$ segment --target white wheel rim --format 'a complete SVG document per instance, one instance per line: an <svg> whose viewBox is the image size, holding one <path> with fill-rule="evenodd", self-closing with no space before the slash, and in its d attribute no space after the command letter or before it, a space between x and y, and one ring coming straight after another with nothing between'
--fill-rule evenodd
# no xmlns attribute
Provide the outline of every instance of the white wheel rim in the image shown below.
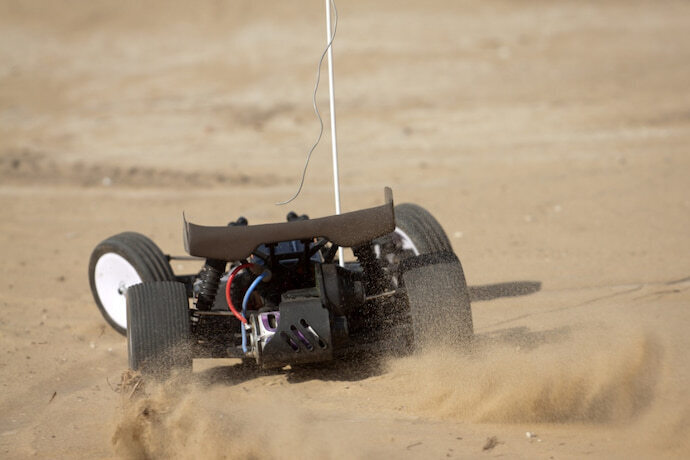
<svg viewBox="0 0 690 460"><path fill-rule="evenodd" d="M396 227L393 233L394 233L393 239L400 238L401 248L404 251L412 251L416 257L420 254L420 252L409 236L402 230L400 228ZM375 244L373 248L376 258L381 259L383 255L380 244ZM395 255L393 253L385 254L385 256L389 263L393 263Z"/></svg>
<svg viewBox="0 0 690 460"><path fill-rule="evenodd" d="M421 255L416 246L408 235L402 230L398 227L395 228L395 233L399 235L401 239L402 243L402 249L406 250L410 250L414 252L415 256Z"/></svg>
<svg viewBox="0 0 690 460"><path fill-rule="evenodd" d="M113 253L106 253L99 258L95 267L94 274L96 290L101 303L108 317L121 328L126 329L127 325L126 302L126 291L130 286L141 283L142 279L130 262L120 255Z"/></svg>

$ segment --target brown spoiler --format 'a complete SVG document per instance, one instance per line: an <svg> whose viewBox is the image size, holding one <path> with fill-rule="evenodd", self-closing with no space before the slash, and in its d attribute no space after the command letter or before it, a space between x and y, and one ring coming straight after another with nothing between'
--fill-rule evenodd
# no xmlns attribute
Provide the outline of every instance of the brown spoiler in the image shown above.
<svg viewBox="0 0 690 460"><path fill-rule="evenodd" d="M392 191L389 187L384 187L385 204L379 206L327 217L281 223L246 226L202 226L187 222L184 216L184 242L186 251L193 256L230 261L236 261L248 258L259 245L295 240L307 240L317 237L322 237L341 247L356 247L395 230L395 221Z"/></svg>

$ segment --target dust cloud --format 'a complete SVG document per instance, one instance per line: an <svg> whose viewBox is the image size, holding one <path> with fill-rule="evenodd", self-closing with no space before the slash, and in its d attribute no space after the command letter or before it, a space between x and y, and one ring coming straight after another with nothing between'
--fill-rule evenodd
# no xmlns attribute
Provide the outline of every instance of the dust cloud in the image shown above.
<svg viewBox="0 0 690 460"><path fill-rule="evenodd" d="M479 423L517 424L521 423L607 425L629 425L653 407L663 369L664 348L654 335L642 331L621 335L564 330L544 334L528 335L518 329L502 336L479 334L471 350L460 351L446 347L398 358L391 358L382 364L378 374L361 378L362 393L354 394L348 404L354 407L365 402L379 412L397 410L409 416ZM116 453L125 458L284 458L295 452L317 458L341 458L349 452L352 435L345 432L334 433L332 427L318 423L326 414L323 398L329 399L334 393L333 387L323 388L324 382L311 370L317 386L298 388L289 379L300 371L283 371L266 375L247 370L250 375L238 381L210 381L196 373L191 376L174 375L166 381L148 382L144 391L130 398L124 394L112 440ZM358 444L358 453L364 457L375 454L376 445ZM687 433L687 425L679 421L675 428L682 434ZM340 411L338 417L347 418L347 411ZM313 396L305 397L312 390Z"/></svg>
<svg viewBox="0 0 690 460"><path fill-rule="evenodd" d="M313 423L315 418L309 410L291 400L286 392L272 393L249 391L249 385L212 384L197 376L175 374L166 381L148 382L140 395L129 399L125 396L118 415L112 441L116 454L123 458L141 459L236 458L290 458L292 453L315 458L331 458L333 452L345 452L346 446ZM323 439L318 443L306 443L307 438Z"/></svg>
<svg viewBox="0 0 690 460"><path fill-rule="evenodd" d="M569 422L602 423L628 421L649 407L654 397L663 355L662 345L652 335L641 333L631 337L593 341L588 333L555 343L534 347L488 341L477 344L473 352L465 353L446 348L426 351L422 354L396 360L390 362L390 373L399 391L405 394L406 403L412 410L429 415L478 422L513 423L564 423Z"/></svg>

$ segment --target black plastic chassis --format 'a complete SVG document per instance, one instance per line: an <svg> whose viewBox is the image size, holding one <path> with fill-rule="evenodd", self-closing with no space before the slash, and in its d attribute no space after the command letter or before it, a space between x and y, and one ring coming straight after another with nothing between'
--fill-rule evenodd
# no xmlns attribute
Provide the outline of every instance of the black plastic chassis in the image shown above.
<svg viewBox="0 0 690 460"><path fill-rule="evenodd" d="M184 221L184 247L190 255L207 259L199 275L177 277L187 286L188 296L196 298L195 307L190 310L196 356L253 358L264 368L329 360L342 352L365 346L380 339L382 334L391 335L392 325L385 331L381 319L396 309L398 293L394 279L380 263L373 251L373 240L396 230L392 192L386 187L384 205L339 215L315 219L297 217L286 223L249 226L236 223L220 227L201 226ZM249 261L257 262L260 267L244 273L244 285L248 284L260 271L270 271L270 280L257 286L261 309L248 311L248 326L241 326L235 315L230 312L225 297L226 280L221 278L228 264L236 265ZM359 262L341 267L333 260L338 247L351 247ZM240 327L244 327L247 335L245 350L240 347ZM233 293L233 304L241 303L240 298ZM285 250L286 242L292 243L291 250Z"/></svg>

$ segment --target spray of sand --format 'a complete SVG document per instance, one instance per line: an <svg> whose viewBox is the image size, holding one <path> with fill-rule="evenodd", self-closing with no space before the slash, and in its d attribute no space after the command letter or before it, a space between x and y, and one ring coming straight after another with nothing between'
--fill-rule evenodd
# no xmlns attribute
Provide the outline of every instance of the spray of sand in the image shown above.
<svg viewBox="0 0 690 460"><path fill-rule="evenodd" d="M551 344L543 344L537 347L493 342L477 344L473 352L464 353L446 348L428 350L421 354L391 361L389 367L394 384L400 393L406 395L406 404L412 411L430 415L479 422L520 423L524 422L555 423L574 422L597 423L622 422L630 420L647 408L653 400L662 360L662 348L654 337L641 333L616 339L599 337L595 340L588 334Z"/></svg>
<svg viewBox="0 0 690 460"><path fill-rule="evenodd" d="M346 451L347 446L313 422L319 417L284 391L276 392L264 382L254 387L251 382L233 385L229 383L213 384L198 377L174 375L165 381L147 382L144 390L131 398L125 395L117 419L112 442L116 453L122 458L137 459L186 459L195 458L218 459L291 458L293 454L315 458L332 458L334 453Z"/></svg>
<svg viewBox="0 0 690 460"><path fill-rule="evenodd" d="M338 382L338 372L321 377L312 368L308 386L293 385L289 376L295 373L259 374L211 382L202 378L174 376L164 382L148 382L145 391L131 398L125 396L116 423L112 442L117 453L124 458L286 458L291 452L318 458L356 457L352 449L352 436L345 432L333 433L333 423L319 424L319 420L360 415L363 406L369 415L401 409L411 415L473 423L575 423L591 425L634 426L646 418L650 424L659 425L654 414L667 413L667 409L653 410L663 373L664 351L657 337L642 331L613 333L609 330L589 331L564 329L545 333L513 331L509 334L479 335L471 351L443 347L388 360L375 375L364 373L358 378L363 390L334 407L330 399L349 382ZM357 452L364 457L378 449L374 425L368 425L358 438ZM671 424L674 431L667 438L678 440L690 433L687 414Z"/></svg>

